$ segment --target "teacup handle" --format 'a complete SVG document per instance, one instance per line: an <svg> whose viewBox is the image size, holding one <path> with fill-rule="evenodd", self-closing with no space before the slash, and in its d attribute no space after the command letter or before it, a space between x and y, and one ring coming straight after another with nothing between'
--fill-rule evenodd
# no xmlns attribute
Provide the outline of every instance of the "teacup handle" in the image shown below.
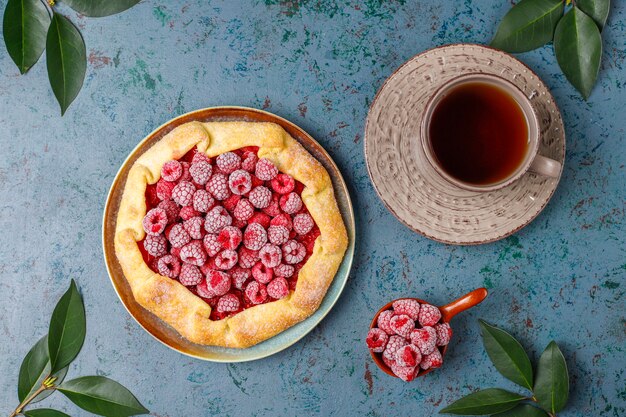
<svg viewBox="0 0 626 417"><path fill-rule="evenodd" d="M562 167L561 163L552 159L545 157L541 155L536 155L534 159L529 168L529 171L542 175L555 178L559 176Z"/></svg>
<svg viewBox="0 0 626 417"><path fill-rule="evenodd" d="M456 315L461 312L473 307L483 301L488 295L486 288L479 288L440 308L444 322L448 322Z"/></svg>

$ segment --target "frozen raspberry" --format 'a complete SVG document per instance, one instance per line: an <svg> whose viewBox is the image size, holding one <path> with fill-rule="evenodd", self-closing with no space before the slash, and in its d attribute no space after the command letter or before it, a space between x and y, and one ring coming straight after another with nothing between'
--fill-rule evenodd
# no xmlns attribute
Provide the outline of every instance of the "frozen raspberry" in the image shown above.
<svg viewBox="0 0 626 417"><path fill-rule="evenodd" d="M191 238L189 234L182 224L178 223L173 225L166 233L167 238L172 246L172 247L177 248L181 248L190 242Z"/></svg>
<svg viewBox="0 0 626 417"><path fill-rule="evenodd" d="M383 352L386 346L388 340L388 336L382 329L377 328L370 329L366 338L366 343L368 347L372 352L379 353Z"/></svg>
<svg viewBox="0 0 626 417"><path fill-rule="evenodd" d="M204 161L198 161L190 165L189 172L194 182L195 182L201 185L205 185L211 177L212 171L212 166L208 162Z"/></svg>
<svg viewBox="0 0 626 417"><path fill-rule="evenodd" d="M384 358L386 358L395 362L395 356L397 351L402 347L407 345L408 343L405 338L397 335L390 336L387 344L382 354Z"/></svg>
<svg viewBox="0 0 626 417"><path fill-rule="evenodd" d="M207 258L206 254L204 251L202 243L200 240L194 240L189 243L181 248L180 257L182 261L198 266L202 266L206 262Z"/></svg>
<svg viewBox="0 0 626 417"><path fill-rule="evenodd" d="M190 163L188 162L184 162L184 160L181 164L182 168L182 172L181 176L178 181L191 181L192 179L190 172L189 174Z"/></svg>
<svg viewBox="0 0 626 417"><path fill-rule="evenodd" d="M277 193L282 194L288 194L294 190L295 182L293 178L289 174L279 173L275 178L271 180L271 186L273 190Z"/></svg>
<svg viewBox="0 0 626 417"><path fill-rule="evenodd" d="M233 212L233 216L238 220L245 221L249 219L254 213L254 207L250 201L242 197L237 203Z"/></svg>
<svg viewBox="0 0 626 417"><path fill-rule="evenodd" d="M242 240L242 234L241 230L233 226L225 226L220 232L218 236L218 241L223 248L233 250L238 247Z"/></svg>
<svg viewBox="0 0 626 417"><path fill-rule="evenodd" d="M177 258L172 255L165 255L158 260L158 270L161 275L171 278L175 278L179 275L181 268L180 262Z"/></svg>
<svg viewBox="0 0 626 417"><path fill-rule="evenodd" d="M250 173L244 170L236 170L230 174L229 179L229 187L232 193L238 195L243 195L247 193L251 190L252 186L251 177Z"/></svg>
<svg viewBox="0 0 626 417"><path fill-rule="evenodd" d="M245 229L248 223L245 221L240 220L235 218L232 223L233 226L241 230Z"/></svg>
<svg viewBox="0 0 626 417"><path fill-rule="evenodd" d="M262 209L268 207L270 203L272 198L272 194L270 190L264 186L257 186L250 192L248 197L251 203L257 208Z"/></svg>
<svg viewBox="0 0 626 417"><path fill-rule="evenodd" d="M191 182L185 181L181 181L176 185L172 191L172 199L178 204L182 206L190 206L193 201L193 195L196 190L195 186Z"/></svg>
<svg viewBox="0 0 626 417"><path fill-rule="evenodd" d="M259 252L259 256L261 261L266 267L273 268L280 265L282 257L282 252L279 246L267 243L261 248Z"/></svg>
<svg viewBox="0 0 626 417"><path fill-rule="evenodd" d="M168 221L167 213L164 209L158 208L154 208L148 211L143 220L142 223L144 231L149 235L155 236L161 234L165 229L167 225Z"/></svg>
<svg viewBox="0 0 626 417"><path fill-rule="evenodd" d="M234 294L226 294L220 298L217 304L217 311L222 313L227 312L233 312L238 310L240 306L240 301L238 297Z"/></svg>
<svg viewBox="0 0 626 417"><path fill-rule="evenodd" d="M419 324L423 327L428 326L433 326L438 323L441 318L441 314L440 310L436 307L428 304L421 305L418 317Z"/></svg>
<svg viewBox="0 0 626 417"><path fill-rule="evenodd" d="M207 233L203 239L203 245L209 257L213 257L219 253L222 249L222 247L218 240L218 235L209 233Z"/></svg>
<svg viewBox="0 0 626 417"><path fill-rule="evenodd" d="M252 268L256 263L259 259L258 251L249 249L244 246L241 246L238 251L239 261L239 265L243 268Z"/></svg>
<svg viewBox="0 0 626 417"><path fill-rule="evenodd" d="M260 224L265 230L269 227L271 219L270 218L267 214L260 212L255 212L248 220L248 224L256 223Z"/></svg>
<svg viewBox="0 0 626 417"><path fill-rule="evenodd" d="M230 272L232 283L234 287L240 290L244 290L244 285L249 278L251 277L251 273L250 269L246 269L238 266L235 266Z"/></svg>
<svg viewBox="0 0 626 417"><path fill-rule="evenodd" d="M183 221L188 220L194 217L200 216L202 214L201 213L197 211L191 206L186 206L180 209L179 215Z"/></svg>
<svg viewBox="0 0 626 417"><path fill-rule="evenodd" d="M270 203L267 207L262 209L262 211L271 217L273 217L277 216L281 214L281 210L279 204L279 198L277 194L273 194Z"/></svg>
<svg viewBox="0 0 626 417"><path fill-rule="evenodd" d="M197 150L196 149L191 162L193 164L200 162L205 162L210 164L211 163L211 159L204 153Z"/></svg>
<svg viewBox="0 0 626 417"><path fill-rule="evenodd" d="M267 235L266 231L260 224L256 223L250 223L247 227L243 235L243 242L245 247L252 250L260 250L267 241Z"/></svg>
<svg viewBox="0 0 626 417"><path fill-rule="evenodd" d="M290 214L294 214L298 212L302 207L302 201L299 195L292 191L290 194L284 195L280 198L280 206L282 210L286 213Z"/></svg>
<svg viewBox="0 0 626 417"><path fill-rule="evenodd" d="M293 223L293 227L296 232L300 235L305 235L311 231L314 226L314 222L311 216L307 213L301 213L294 216Z"/></svg>
<svg viewBox="0 0 626 417"><path fill-rule="evenodd" d="M377 321L377 327L384 331L389 335L394 335L395 333L393 329L392 329L390 325L390 321L393 316L393 311L391 310L385 310L379 314Z"/></svg>
<svg viewBox="0 0 626 417"><path fill-rule="evenodd" d="M253 174L252 179L252 188L256 188L254 187L265 185L265 182L261 180L255 176Z"/></svg>
<svg viewBox="0 0 626 417"><path fill-rule="evenodd" d="M178 217L180 212L180 208L178 206L174 201L170 200L164 200L159 203L157 207L164 210L166 212L168 224L174 223Z"/></svg>
<svg viewBox="0 0 626 417"><path fill-rule="evenodd" d="M413 330L410 334L411 343L418 347L423 355L431 354L436 348L437 336L436 331L433 327L427 326L422 328Z"/></svg>
<svg viewBox="0 0 626 417"><path fill-rule="evenodd" d="M201 216L197 216L183 222L183 225L185 229L189 234L192 239L203 239L204 234L203 228L204 220Z"/></svg>
<svg viewBox="0 0 626 417"><path fill-rule="evenodd" d="M275 276L286 278L293 276L295 269L292 265L281 264L274 268L274 272Z"/></svg>
<svg viewBox="0 0 626 417"><path fill-rule="evenodd" d="M286 227L282 226L270 226L267 231L268 238L271 243L275 245L281 245L285 243L289 238L289 231Z"/></svg>
<svg viewBox="0 0 626 417"><path fill-rule="evenodd" d="M267 286L267 292L270 297L276 299L281 299L287 296L289 292L289 286L285 278L279 277L273 279Z"/></svg>
<svg viewBox="0 0 626 417"><path fill-rule="evenodd" d="M200 265L200 270L203 274L205 276L210 272L218 269L214 261L215 258L209 258L205 264L201 266Z"/></svg>
<svg viewBox="0 0 626 417"><path fill-rule="evenodd" d="M161 176L164 180L172 182L177 181L181 177L182 173L182 166L179 161L174 160L170 160L164 164L161 170Z"/></svg>
<svg viewBox="0 0 626 417"><path fill-rule="evenodd" d="M273 276L273 272L272 268L268 268L262 262L258 262L252 267L251 271L253 278L263 284L267 284L272 280Z"/></svg>
<svg viewBox="0 0 626 417"><path fill-rule="evenodd" d="M167 252L167 240L161 235L153 236L155 235L147 235L144 240L143 244L144 248L148 254L155 257L159 257L165 255Z"/></svg>
<svg viewBox="0 0 626 417"><path fill-rule="evenodd" d="M300 243L294 240L290 240L282 246L283 258L287 264L296 264L300 262L305 258L306 254L306 248Z"/></svg>
<svg viewBox="0 0 626 417"><path fill-rule="evenodd" d="M222 201L229 197L231 193L228 186L228 179L225 174L219 173L215 173L209 180L206 185L206 190L209 191L214 198L220 201Z"/></svg>
<svg viewBox="0 0 626 417"><path fill-rule="evenodd" d="M408 315L412 320L416 321L418 318L420 308L420 304L416 300L410 299L401 299L393 302L393 309L395 315Z"/></svg>
<svg viewBox="0 0 626 417"><path fill-rule="evenodd" d="M420 368L414 367L400 366L397 362L390 367L393 373L401 379L406 382L410 382L410 381L414 380L418 373L419 369Z"/></svg>
<svg viewBox="0 0 626 417"><path fill-rule="evenodd" d="M390 325L393 330L397 334L406 338L408 338L410 333L415 327L415 322L407 315L398 315L392 317L390 321Z"/></svg>
<svg viewBox="0 0 626 417"><path fill-rule="evenodd" d="M448 323L441 323L434 326L436 333L436 342L437 346L444 346L449 343L452 336L452 329Z"/></svg>
<svg viewBox="0 0 626 417"><path fill-rule="evenodd" d="M283 226L289 230L287 231L292 231L293 224L291 218L288 214L283 213L271 219L270 224L274 226Z"/></svg>
<svg viewBox="0 0 626 417"><path fill-rule="evenodd" d="M238 155L233 152L227 152L220 155L216 157L216 164L220 169L223 173L229 174L237 170L241 167L241 159Z"/></svg>
<svg viewBox="0 0 626 417"><path fill-rule="evenodd" d="M223 270L229 270L236 265L238 260L238 256L237 252L233 250L228 249L221 252L216 256L214 260L216 265L218 269Z"/></svg>
<svg viewBox="0 0 626 417"><path fill-rule="evenodd" d="M255 173L256 177L264 181L269 181L278 175L278 168L269 160L265 158L260 158L256 165Z"/></svg>
<svg viewBox="0 0 626 417"><path fill-rule="evenodd" d="M164 179L160 179L156 185L156 191L157 197L161 200L168 200L172 198L172 192L176 185L176 184L172 182L166 181Z"/></svg>
<svg viewBox="0 0 626 417"><path fill-rule="evenodd" d="M210 233L219 233L225 226L229 226L232 222L232 218L225 208L220 206L215 206L212 210L208 212L205 218L205 222L204 226L206 231Z"/></svg>
<svg viewBox="0 0 626 417"><path fill-rule="evenodd" d="M214 298L215 296L208 288L206 279L203 279L198 285L197 283L196 289L197 295L203 298L208 299Z"/></svg>
<svg viewBox="0 0 626 417"><path fill-rule="evenodd" d="M202 281L203 275L197 266L187 263L183 263L180 273L179 277L179 281L186 286L193 286L198 284Z"/></svg>
<svg viewBox="0 0 626 417"><path fill-rule="evenodd" d="M440 350L435 349L432 353L423 356L422 360L420 364L420 367L425 370L433 368L438 368L442 366L443 360Z"/></svg>
<svg viewBox="0 0 626 417"><path fill-rule="evenodd" d="M196 211L204 213L208 212L215 204L215 200L211 196L209 192L203 189L199 189L194 193L193 200L193 207Z"/></svg>
<svg viewBox="0 0 626 417"><path fill-rule="evenodd" d="M206 279L206 284L208 291L214 295L212 296L221 296L225 294L230 290L231 286L231 281L230 277L227 273L220 271L212 270L207 274Z"/></svg>
<svg viewBox="0 0 626 417"><path fill-rule="evenodd" d="M170 250L170 254L171 254L176 257L180 259L180 252L181 248L177 248L173 247Z"/></svg>
<svg viewBox="0 0 626 417"><path fill-rule="evenodd" d="M247 151L243 153L242 158L241 168L248 172L253 173L255 170L256 164L258 160L258 159L257 155L253 152Z"/></svg>
<svg viewBox="0 0 626 417"><path fill-rule="evenodd" d="M418 347L412 344L409 344L399 349L396 353L396 362L399 366L406 367L416 367L421 361L422 355Z"/></svg>
<svg viewBox="0 0 626 417"><path fill-rule="evenodd" d="M251 281L247 286L245 290L245 294L252 304L260 304L264 303L267 299L268 294L265 286L256 281Z"/></svg>

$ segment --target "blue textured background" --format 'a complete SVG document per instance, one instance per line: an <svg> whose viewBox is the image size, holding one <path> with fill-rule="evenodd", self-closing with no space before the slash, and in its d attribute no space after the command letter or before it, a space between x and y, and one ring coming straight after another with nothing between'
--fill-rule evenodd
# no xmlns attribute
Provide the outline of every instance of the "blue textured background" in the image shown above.
<svg viewBox="0 0 626 417"><path fill-rule="evenodd" d="M289 1L145 1L122 15L99 19L84 19L61 5L57 8L79 24L86 41L89 63L85 86L65 117L61 118L42 61L22 77L3 49L0 54L0 414L7 416L17 403L15 388L21 358L46 331L51 310L73 276L78 280L87 305L88 327L86 344L68 377L95 373L112 377L130 387L155 416L264 415L431 415L452 400L482 386L515 387L496 374L480 342L477 318L482 317L513 332L536 358L551 339L556 340L566 355L571 375L571 401L562 416L626 416L625 360L626 192L625 158L626 58L625 2L615 1L604 35L604 54L598 83L588 102L584 102L560 73L550 46L519 56L550 86L563 113L568 138L565 171L556 194L544 212L529 226L504 241L477 247L455 247L435 243L408 230L383 208L369 181L363 159L362 137L367 108L381 83L404 61L427 48L453 42L489 42L497 23L511 6L509 1ZM187 358L156 342L129 317L110 285L101 254L101 214L109 186L122 161L137 142L158 125L186 111L214 105L243 105L266 109L301 125L327 148L344 173L355 202L358 230L357 254L349 283L337 306L318 328L296 345L266 360L234 365L206 363ZM363 342L371 316L385 302L403 295L419 296L440 304L483 284L492 294L483 304L453 321L456 332L444 368L408 385L383 374L372 363ZM76 416L84 414L58 394L45 401Z"/></svg>

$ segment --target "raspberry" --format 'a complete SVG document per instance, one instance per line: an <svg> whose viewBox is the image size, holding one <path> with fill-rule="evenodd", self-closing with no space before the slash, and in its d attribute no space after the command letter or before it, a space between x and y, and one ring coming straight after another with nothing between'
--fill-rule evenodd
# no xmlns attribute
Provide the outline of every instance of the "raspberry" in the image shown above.
<svg viewBox="0 0 626 417"><path fill-rule="evenodd" d="M202 266L206 262L207 258L202 246L202 242L198 240L194 240L182 247L180 253L180 257L182 261L198 266Z"/></svg>
<svg viewBox="0 0 626 417"><path fill-rule="evenodd" d="M208 212L215 204L215 200L211 197L210 193L203 189L199 189L194 193L193 200L193 207L196 211L204 213Z"/></svg>
<svg viewBox="0 0 626 417"><path fill-rule="evenodd" d="M391 318L393 315L393 311L391 310L385 310L379 314L377 321L377 327L384 331L389 335L391 335L395 334L394 330L391 328L390 323Z"/></svg>
<svg viewBox="0 0 626 417"><path fill-rule="evenodd" d="M377 328L370 329L366 338L366 343L368 347L372 352L379 353L383 352L386 346L388 340L388 336L382 329Z"/></svg>
<svg viewBox="0 0 626 417"><path fill-rule="evenodd" d="M433 326L438 323L441 318L441 314L440 310L436 307L428 304L421 305L418 317L419 324L423 327L428 326Z"/></svg>
<svg viewBox="0 0 626 417"><path fill-rule="evenodd" d="M180 249L182 248L176 248L172 247L170 250L170 254L171 254L176 257L180 259Z"/></svg>
<svg viewBox="0 0 626 417"><path fill-rule="evenodd" d="M233 285L239 290L243 290L245 282L251 277L251 273L250 269L246 269L238 266L232 269L230 273Z"/></svg>
<svg viewBox="0 0 626 417"><path fill-rule="evenodd" d="M280 247L270 244L266 244L259 250L259 256L261 261L265 266L269 268L273 268L281 264L282 254Z"/></svg>
<svg viewBox="0 0 626 417"><path fill-rule="evenodd" d="M436 333L436 346L444 346L449 343L452 336L452 329L448 323L441 323L434 326Z"/></svg>
<svg viewBox="0 0 626 417"><path fill-rule="evenodd" d="M295 182L293 178L288 174L280 173L275 178L271 180L271 186L274 191L279 194L287 194L293 191L295 186Z"/></svg>
<svg viewBox="0 0 626 417"><path fill-rule="evenodd" d="M167 225L168 219L167 214L165 210L160 208L153 208L146 214L142 222L143 228L145 232L149 235L155 236L161 234L165 229Z"/></svg>
<svg viewBox="0 0 626 417"><path fill-rule="evenodd" d="M218 269L223 270L229 270L236 265L238 260L238 256L237 252L233 250L228 249L221 252L216 256L214 260L216 265Z"/></svg>
<svg viewBox="0 0 626 417"><path fill-rule="evenodd" d="M306 255L306 248L301 243L291 240L282 245L283 258L287 264L296 264L302 261Z"/></svg>
<svg viewBox="0 0 626 417"><path fill-rule="evenodd" d="M204 236L203 241L203 245L209 257L213 257L219 253L222 247L218 240L218 235L209 233Z"/></svg>
<svg viewBox="0 0 626 417"><path fill-rule="evenodd" d="M408 338L410 333L415 327L415 322L407 315L398 315L392 317L390 321L390 325L393 330L397 334L406 338Z"/></svg>
<svg viewBox="0 0 626 417"><path fill-rule="evenodd" d="M311 231L314 226L314 222L311 216L307 213L301 213L294 216L293 223L293 227L296 232L300 235L305 235Z"/></svg>
<svg viewBox="0 0 626 417"><path fill-rule="evenodd" d="M241 230L233 226L225 226L220 232L217 239L220 244L224 249L228 249L233 250L238 247L242 240L242 234Z"/></svg>
<svg viewBox="0 0 626 417"><path fill-rule="evenodd" d="M198 284L202 281L203 277L202 273L197 266L187 263L183 263L179 276L179 280L183 285L188 286L193 286Z"/></svg>
<svg viewBox="0 0 626 417"><path fill-rule="evenodd" d="M221 201L229 197L231 193L228 187L228 179L225 174L219 173L215 173L209 180L206 185L206 190L209 191L214 198Z"/></svg>
<svg viewBox="0 0 626 417"><path fill-rule="evenodd" d="M252 176L252 188L256 188L254 187L265 185L265 182L261 180L255 176Z"/></svg>
<svg viewBox="0 0 626 417"><path fill-rule="evenodd" d="M290 232L293 228L293 224L291 218L288 214L283 213L271 219L270 224L276 226L282 226L286 227Z"/></svg>
<svg viewBox="0 0 626 417"><path fill-rule="evenodd" d="M383 356L382 355L382 359L385 364L390 368L396 366L396 362L395 359L388 359L387 357Z"/></svg>
<svg viewBox="0 0 626 417"><path fill-rule="evenodd" d="M170 160L163 165L161 171L161 176L164 180L168 181L173 182L179 179L182 174L182 166L179 161L174 160Z"/></svg>
<svg viewBox="0 0 626 417"><path fill-rule="evenodd" d="M247 222L234 218L232 224L233 226L241 230L242 230L246 227L248 223Z"/></svg>
<svg viewBox="0 0 626 417"><path fill-rule="evenodd" d="M287 282L285 278L279 277L272 280L267 286L267 292L270 297L276 299L281 299L287 296L289 292L289 287Z"/></svg>
<svg viewBox="0 0 626 417"><path fill-rule="evenodd" d="M265 230L269 227L271 219L270 218L267 214L260 212L255 212L248 220L248 224L256 223L260 224Z"/></svg>
<svg viewBox="0 0 626 417"><path fill-rule="evenodd" d="M197 161L199 162L192 163L189 168L189 172L193 180L200 185L204 185L208 182L211 177L212 171L212 166L208 162L204 161Z"/></svg>
<svg viewBox="0 0 626 417"><path fill-rule="evenodd" d="M292 276L293 276L295 269L292 265L281 264L274 268L274 274L279 277L288 278Z"/></svg>
<svg viewBox="0 0 626 417"><path fill-rule="evenodd" d="M216 164L223 173L229 174L237 170L241 167L241 159L238 155L233 152L227 152L220 155L216 157Z"/></svg>
<svg viewBox="0 0 626 417"><path fill-rule="evenodd" d="M273 272L272 268L268 268L262 262L258 262L252 267L251 272L254 279L263 284L267 284L272 280L273 276Z"/></svg>
<svg viewBox="0 0 626 417"><path fill-rule="evenodd" d="M215 258L209 258L205 264L200 267L200 270L203 274L205 276L210 272L213 270L217 270L218 269L214 261Z"/></svg>
<svg viewBox="0 0 626 417"><path fill-rule="evenodd" d="M176 185L176 184L172 182L166 181L164 179L160 179L156 185L156 191L157 197L161 200L168 200L172 198L172 192Z"/></svg>
<svg viewBox="0 0 626 417"><path fill-rule="evenodd" d="M255 171L256 164L258 160L256 153L248 151L247 151L243 153L243 159L240 167L246 171L251 173Z"/></svg>
<svg viewBox="0 0 626 417"><path fill-rule="evenodd" d="M198 285L197 283L196 289L197 295L203 298L210 298L208 299L215 297L215 296L208 288L206 279L203 279Z"/></svg>
<svg viewBox="0 0 626 417"><path fill-rule="evenodd" d="M204 235L203 228L204 220L201 216L197 216L185 221L184 221L183 225L185 229L189 234L192 239L202 239Z"/></svg>
<svg viewBox="0 0 626 417"><path fill-rule="evenodd" d="M181 248L190 242L191 238L188 232L184 228L183 224L178 223L173 225L166 234L167 237L171 245L175 248Z"/></svg>
<svg viewBox="0 0 626 417"><path fill-rule="evenodd" d="M433 368L438 368L443 364L443 359L440 351L436 349L431 353L424 356L423 357L421 362L420 367L425 370Z"/></svg>
<svg viewBox="0 0 626 417"><path fill-rule="evenodd" d="M210 164L211 163L211 159L205 154L201 152L196 149L192 159L192 164L194 164L200 162L205 162Z"/></svg>
<svg viewBox="0 0 626 417"><path fill-rule="evenodd" d="M240 301L238 297L234 294L226 294L220 298L217 304L217 312L233 312L238 310L240 306Z"/></svg>
<svg viewBox="0 0 626 417"><path fill-rule="evenodd" d="M181 181L176 185L172 191L172 199L178 204L182 206L188 206L192 204L193 200L193 195L196 190L195 186L191 182L185 181Z"/></svg>
<svg viewBox="0 0 626 417"><path fill-rule="evenodd" d="M206 231L210 233L219 233L225 226L229 226L232 222L232 218L229 214L224 207L217 206L207 213L205 218L205 222L204 226Z"/></svg>
<svg viewBox="0 0 626 417"><path fill-rule="evenodd" d="M279 216L277 215L281 214L281 210L279 204L279 198L277 194L273 194L270 203L266 208L262 209L263 212L272 217Z"/></svg>
<svg viewBox="0 0 626 417"><path fill-rule="evenodd" d="M233 212L233 216L238 220L245 221L249 219L253 215L254 211L254 207L250 201L242 197L237 203Z"/></svg>
<svg viewBox="0 0 626 417"><path fill-rule="evenodd" d="M275 245L281 245L285 243L289 238L289 231L286 227L282 226L270 226L267 231L268 238L271 243Z"/></svg>
<svg viewBox="0 0 626 417"><path fill-rule="evenodd" d="M315 243L317 239L320 235L320 233L319 229L315 228L312 231L305 235L300 237L300 241L305 247L307 251L307 253L312 253L314 249Z"/></svg>
<svg viewBox="0 0 626 417"><path fill-rule="evenodd" d="M271 202L272 194L270 190L264 186L257 186L250 192L248 197L251 203L257 208L263 209L269 206Z"/></svg>
<svg viewBox="0 0 626 417"><path fill-rule="evenodd" d="M418 347L423 355L431 354L436 348L437 335L436 331L433 327L427 326L422 328L413 330L410 334L411 343Z"/></svg>
<svg viewBox="0 0 626 417"><path fill-rule="evenodd" d="M410 381L414 380L418 373L419 368L415 367L400 366L397 362L390 367L393 373L401 379L406 382L410 382Z"/></svg>
<svg viewBox="0 0 626 417"><path fill-rule="evenodd" d="M241 246L238 251L239 261L239 265L243 268L252 268L256 263L259 259L258 251L248 249L244 246Z"/></svg>
<svg viewBox="0 0 626 417"><path fill-rule="evenodd" d="M178 206L174 201L170 200L164 200L159 203L157 207L164 210L166 212L168 224L174 223L178 217L180 210Z"/></svg>
<svg viewBox="0 0 626 417"><path fill-rule="evenodd" d="M236 170L230 174L228 182L230 190L234 194L239 195L243 195L247 193L251 190L252 186L251 177L250 173L244 170Z"/></svg>
<svg viewBox="0 0 626 417"><path fill-rule="evenodd" d="M269 181L278 175L278 170L276 166L269 160L265 158L260 158L256 165L255 173L256 177L264 181Z"/></svg>
<svg viewBox="0 0 626 417"><path fill-rule="evenodd" d="M209 292L213 294L213 296L221 296L225 294L230 290L231 286L231 282L230 277L227 273L220 271L212 270L207 274L206 281L206 286Z"/></svg>
<svg viewBox="0 0 626 417"><path fill-rule="evenodd" d="M165 255L158 260L158 270L161 275L171 278L176 278L179 274L181 269L180 262L177 258L172 255Z"/></svg>
<svg viewBox="0 0 626 417"><path fill-rule="evenodd" d="M416 321L418 318L420 308L420 304L416 300L408 299L401 299L393 302L393 309L395 315L408 315L412 320Z"/></svg>
<svg viewBox="0 0 626 417"><path fill-rule="evenodd" d="M395 362L395 356L397 351L402 347L407 345L409 343L402 336L395 335L390 336L387 344L382 354L383 357Z"/></svg>
<svg viewBox="0 0 626 417"><path fill-rule="evenodd" d="M178 181L191 181L192 179L191 175L189 171L190 167L190 163L188 162L183 162L185 161L181 162L182 170L182 174Z"/></svg>
<svg viewBox="0 0 626 417"><path fill-rule="evenodd" d="M265 302L267 298L267 291L265 286L256 281L251 281L247 286L245 290L245 294L252 304L260 304Z"/></svg>
<svg viewBox="0 0 626 417"><path fill-rule="evenodd" d="M422 357L422 355L418 347L412 344L407 344L409 345L404 346L397 351L395 357L397 365L404 367L410 367L414 368L420 364Z"/></svg>
<svg viewBox="0 0 626 417"><path fill-rule="evenodd" d="M265 229L260 224L256 223L250 223L247 227L243 235L243 242L245 247L252 250L260 250L267 241L267 234Z"/></svg>
<svg viewBox="0 0 626 417"><path fill-rule="evenodd" d="M148 254L155 257L159 257L165 255L167 252L167 240L161 235L154 236L152 235L147 235L144 240L143 244L144 248Z"/></svg>
<svg viewBox="0 0 626 417"><path fill-rule="evenodd" d="M185 206L180 210L179 215L180 216L182 220L188 220L194 217L200 216L202 214L201 213L197 211L191 206Z"/></svg>
<svg viewBox="0 0 626 417"><path fill-rule="evenodd" d="M282 210L286 213L290 214L294 214L298 212L302 207L302 201L299 195L294 192L289 193L289 194L281 196L280 201L280 206Z"/></svg>

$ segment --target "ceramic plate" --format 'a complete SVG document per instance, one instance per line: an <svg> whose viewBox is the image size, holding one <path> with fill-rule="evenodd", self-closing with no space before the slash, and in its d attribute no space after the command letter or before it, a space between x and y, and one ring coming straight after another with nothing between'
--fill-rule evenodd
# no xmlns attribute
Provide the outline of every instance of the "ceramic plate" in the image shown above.
<svg viewBox="0 0 626 417"><path fill-rule="evenodd" d="M178 117L162 125L143 139L124 162L113 183L105 207L103 223L103 244L105 260L112 283L123 304L134 319L148 332L158 340L173 349L187 355L208 361L221 362L239 362L255 360L266 357L287 348L305 336L327 315L336 302L345 286L351 266L354 252L355 234L354 214L349 194L344 180L336 165L328 154L311 136L294 124L270 113L255 109L238 107L219 107L198 110ZM314 156L322 163L331 176L338 204L348 232L349 245L341 265L319 309L309 318L274 337L247 349L237 349L203 346L194 344L183 338L174 330L136 302L115 255L113 240L116 223L116 217L123 186L130 168L138 157L166 134L179 125L192 121L231 121L233 120L273 122L280 125L305 147Z"/></svg>
<svg viewBox="0 0 626 417"><path fill-rule="evenodd" d="M436 48L417 55L402 66L383 84L371 106L366 123L364 144L367 167L374 188L388 209L405 225L431 239L450 244L481 244L504 238L530 223L546 205L557 187L560 177L548 178L530 172L511 185L497 191L481 193L463 190L442 179L428 162L420 144L419 132L424 109L430 97L448 80L467 73L483 73L499 75L516 85L527 95L538 115L541 131L540 154L563 163L565 154L565 135L560 112L547 88L534 72L519 61L506 53L487 47L469 44L459 44Z"/></svg>

